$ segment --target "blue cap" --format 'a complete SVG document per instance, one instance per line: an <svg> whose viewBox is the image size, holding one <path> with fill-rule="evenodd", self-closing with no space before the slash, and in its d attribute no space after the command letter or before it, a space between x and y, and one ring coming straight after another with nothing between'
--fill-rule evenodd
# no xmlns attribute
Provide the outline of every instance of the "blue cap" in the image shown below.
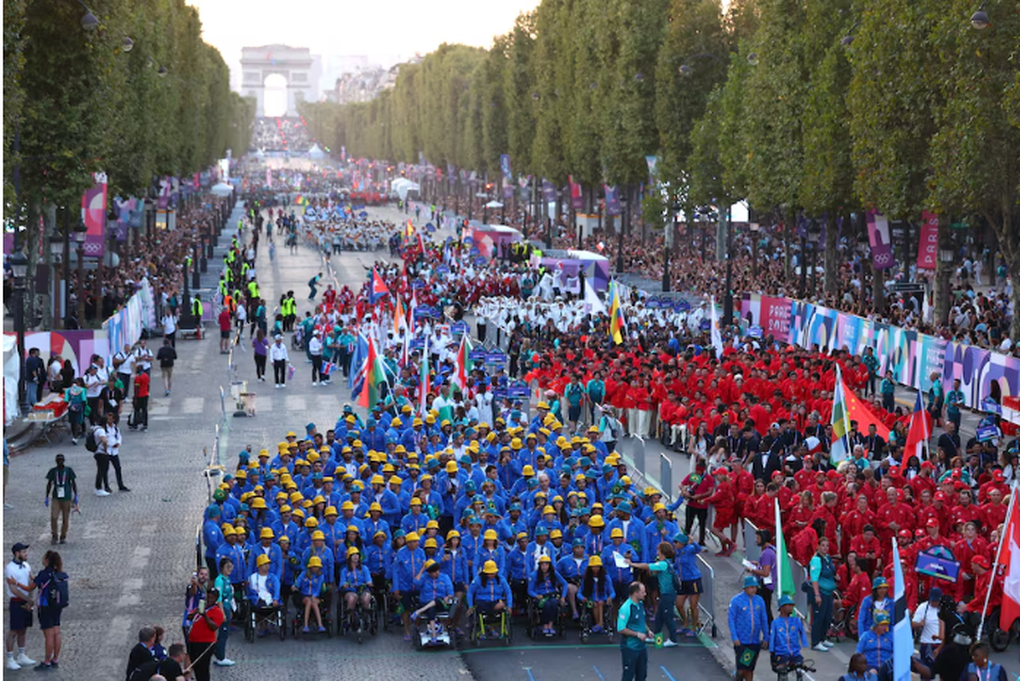
<svg viewBox="0 0 1020 681"><path fill-rule="evenodd" d="M617 512L626 513L628 514L632 512L632 508L629 502L624 501L619 504L616 508Z"/></svg>
<svg viewBox="0 0 1020 681"><path fill-rule="evenodd" d="M780 608L787 605L791 605L791 606L795 605L794 599L788 595L783 595L779 600L778 604Z"/></svg>
<svg viewBox="0 0 1020 681"><path fill-rule="evenodd" d="M485 500L484 498L481 494L477 494L472 497L472 503L483 503L484 505Z"/></svg>
<svg viewBox="0 0 1020 681"><path fill-rule="evenodd" d="M580 466L585 467L591 467L592 463L591 459L587 456L582 456L579 462Z"/></svg>
<svg viewBox="0 0 1020 681"><path fill-rule="evenodd" d="M221 514L221 509L219 505L214 503L209 505L206 510L205 515L206 519L218 518Z"/></svg>
<svg viewBox="0 0 1020 681"><path fill-rule="evenodd" d="M757 587L759 586L758 581L756 577L751 575L746 575L743 579L743 588Z"/></svg>
<svg viewBox="0 0 1020 681"><path fill-rule="evenodd" d="M888 587L888 583L884 577L880 576L876 576L873 580L872 585L872 590L877 589L881 587Z"/></svg>
<svg viewBox="0 0 1020 681"><path fill-rule="evenodd" d="M375 418L371 417L369 417L366 423L367 427L374 427L377 423Z"/></svg>
<svg viewBox="0 0 1020 681"><path fill-rule="evenodd" d="M572 544L575 547L580 546L584 547L584 539L582 538L574 538Z"/></svg>
<svg viewBox="0 0 1020 681"><path fill-rule="evenodd" d="M515 502L515 503L510 504L509 511L521 511L522 509L520 504Z"/></svg>
<svg viewBox="0 0 1020 681"><path fill-rule="evenodd" d="M689 537L683 532L679 532L673 536L673 541L684 544L688 543Z"/></svg>
<svg viewBox="0 0 1020 681"><path fill-rule="evenodd" d="M612 473L614 469L611 465L607 464L603 464L601 469L603 474L608 473Z"/></svg>
<svg viewBox="0 0 1020 681"><path fill-rule="evenodd" d="M535 536L548 536L549 532L547 527L543 525L539 525L536 530Z"/></svg>
<svg viewBox="0 0 1020 681"><path fill-rule="evenodd" d="M472 479L473 480L468 480L465 484L465 490L468 492L474 492L477 488L476 482Z"/></svg>

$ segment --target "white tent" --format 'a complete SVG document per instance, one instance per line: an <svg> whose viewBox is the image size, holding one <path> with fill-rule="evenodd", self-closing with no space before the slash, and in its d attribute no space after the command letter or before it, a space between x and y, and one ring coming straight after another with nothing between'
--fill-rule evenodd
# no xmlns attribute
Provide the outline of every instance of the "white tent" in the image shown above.
<svg viewBox="0 0 1020 681"><path fill-rule="evenodd" d="M491 209L498 208L502 208L503 204L497 200L493 200L485 204L485 208L489 208Z"/></svg>
<svg viewBox="0 0 1020 681"><path fill-rule="evenodd" d="M397 194L401 200L406 200L407 196L409 192L416 192L420 191L420 185L412 181L405 178L396 178L391 183L391 191Z"/></svg>
<svg viewBox="0 0 1020 681"><path fill-rule="evenodd" d="M5 423L9 423L19 415L18 398L18 387L20 376L20 363L17 348L17 337L13 335L3 335L4 387Z"/></svg>
<svg viewBox="0 0 1020 681"><path fill-rule="evenodd" d="M212 193L217 196L228 196L234 191L234 187L230 184L220 182L212 187L211 192Z"/></svg>
<svg viewBox="0 0 1020 681"><path fill-rule="evenodd" d="M325 154L322 150L316 142L308 152L311 159L320 159L325 158Z"/></svg>

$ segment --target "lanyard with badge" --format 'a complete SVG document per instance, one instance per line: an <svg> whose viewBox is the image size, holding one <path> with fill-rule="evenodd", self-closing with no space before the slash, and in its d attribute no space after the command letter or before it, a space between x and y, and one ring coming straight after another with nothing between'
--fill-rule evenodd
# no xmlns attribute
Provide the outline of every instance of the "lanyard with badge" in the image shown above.
<svg viewBox="0 0 1020 681"><path fill-rule="evenodd" d="M55 488L55 498L62 501L68 499L68 474L66 469L62 471L58 470L55 473L55 478L54 482Z"/></svg>

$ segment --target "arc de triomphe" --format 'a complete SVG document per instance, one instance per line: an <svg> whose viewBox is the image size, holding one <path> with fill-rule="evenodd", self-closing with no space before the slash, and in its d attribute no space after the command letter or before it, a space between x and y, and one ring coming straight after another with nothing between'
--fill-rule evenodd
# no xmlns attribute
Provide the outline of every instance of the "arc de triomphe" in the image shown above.
<svg viewBox="0 0 1020 681"><path fill-rule="evenodd" d="M257 116L264 116L265 81L268 76L276 74L283 76L287 82L287 116L297 116L297 102L303 100L310 101L314 99L312 77L313 59L308 48L295 48L283 45L268 45L259 47L246 47L242 49L242 96L253 97L257 100Z"/></svg>

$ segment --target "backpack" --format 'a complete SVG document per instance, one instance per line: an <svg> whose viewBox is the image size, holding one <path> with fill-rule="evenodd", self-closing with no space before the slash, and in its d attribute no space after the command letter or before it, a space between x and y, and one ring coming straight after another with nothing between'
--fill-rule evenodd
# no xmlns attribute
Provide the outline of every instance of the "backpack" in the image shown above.
<svg viewBox="0 0 1020 681"><path fill-rule="evenodd" d="M95 428L90 428L86 434L85 443L85 447L87 451L94 453L98 451L99 445L95 435Z"/></svg>
<svg viewBox="0 0 1020 681"><path fill-rule="evenodd" d="M66 608L69 603L69 595L68 582L67 578L60 573L56 573L51 580L47 581L42 587L42 591L46 601L45 606L61 608Z"/></svg>

